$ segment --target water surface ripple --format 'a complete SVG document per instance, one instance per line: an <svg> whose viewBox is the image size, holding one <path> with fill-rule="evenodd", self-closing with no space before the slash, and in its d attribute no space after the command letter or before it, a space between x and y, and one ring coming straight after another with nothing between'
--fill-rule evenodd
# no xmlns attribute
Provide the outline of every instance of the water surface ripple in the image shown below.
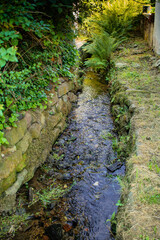
<svg viewBox="0 0 160 240"><path fill-rule="evenodd" d="M106 223L106 220L111 217L112 213L117 210L116 204L120 196L120 187L117 180L117 175L121 175L124 174L124 166L112 173L107 170L106 166L110 164L116 158L116 154L112 151L112 141L109 136L114 135L113 131L114 127L112 117L110 111L110 101L106 85L99 82L94 73L88 73L84 79L83 92L79 95L77 106L78 107L74 108L68 119L69 123L67 128L61 136L55 146L52 154L64 154L63 159L58 161L57 166L66 181L72 179L74 185L69 193L65 195L59 204L59 209L64 205L68 205L64 212L66 219L70 219L72 222L76 222L75 228L64 234L64 239L93 240L105 240L114 239L111 235L109 229L109 223Z"/></svg>

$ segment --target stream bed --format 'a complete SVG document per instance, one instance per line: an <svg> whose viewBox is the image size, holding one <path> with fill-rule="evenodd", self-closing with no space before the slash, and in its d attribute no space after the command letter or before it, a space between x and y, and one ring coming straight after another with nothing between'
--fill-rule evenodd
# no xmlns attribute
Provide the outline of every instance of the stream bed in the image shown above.
<svg viewBox="0 0 160 240"><path fill-rule="evenodd" d="M27 212L31 213L28 226L18 231L14 238L15 240L24 239L28 239L59 240L63 239L70 240L109 240L114 238L110 230L110 222L106 220L111 218L113 212L117 211L117 203L120 197L120 186L116 177L124 175L125 169L124 165L118 165L117 170L112 171L107 167L116 161L116 155L112 148L112 138L117 136L114 132L114 126L110 110L110 102L109 95L107 91L107 85L99 82L97 77L93 72L88 72L84 80L83 87L83 92L78 96L78 100L68 118L68 125L64 132L59 138L53 147L53 151L48 158L46 163L39 169L27 187L20 191L19 196L26 194L28 201L28 208Z"/></svg>

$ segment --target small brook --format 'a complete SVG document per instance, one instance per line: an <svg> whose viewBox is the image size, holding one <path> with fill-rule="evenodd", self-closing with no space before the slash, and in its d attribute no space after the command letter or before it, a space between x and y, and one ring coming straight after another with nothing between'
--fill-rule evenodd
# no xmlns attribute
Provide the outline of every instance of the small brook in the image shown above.
<svg viewBox="0 0 160 240"><path fill-rule="evenodd" d="M116 204L120 197L120 187L117 178L120 175L124 175L125 170L124 166L114 172L110 172L107 168L117 157L112 148L112 141L111 136L115 137L113 121L110 111L110 101L106 84L100 83L94 73L88 72L84 80L83 92L78 96L78 102L72 111L68 119L68 126L64 132L53 147L53 151L48 158L47 163L49 167L48 178L48 185L51 177L54 179L54 184L60 184L69 189L58 201L53 199L47 206L45 213L45 217L43 211L43 223L37 226L43 227L45 236L52 240L61 239L71 240L75 239L80 240L107 240L114 239L110 231L110 222L106 222L117 209ZM34 238L34 234L30 232L28 239L46 239L48 238ZM44 222L46 217L51 218L51 224L45 224ZM43 175L40 180L43 181ZM34 232L40 230L35 229Z"/></svg>

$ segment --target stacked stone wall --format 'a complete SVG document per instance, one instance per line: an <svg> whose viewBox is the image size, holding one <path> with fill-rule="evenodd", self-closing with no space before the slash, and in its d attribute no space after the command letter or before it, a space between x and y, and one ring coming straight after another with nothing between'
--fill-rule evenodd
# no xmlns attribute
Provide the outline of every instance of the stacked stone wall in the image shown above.
<svg viewBox="0 0 160 240"><path fill-rule="evenodd" d="M16 123L17 127L12 128L8 128L5 133L5 136L9 143L8 147L4 146L1 146L0 163L0 211L7 211L13 208L15 203L16 198L16 194L21 185L28 181L33 177L36 170L42 163L44 163L48 155L52 149L52 146L58 137L63 131L66 126L66 118L71 109L72 103L76 101L78 97L73 93L77 90L77 86L74 81L70 81L67 79L60 79L61 83L56 91L53 85L50 86L49 99L46 109L42 109L30 110L20 115L20 120Z"/></svg>

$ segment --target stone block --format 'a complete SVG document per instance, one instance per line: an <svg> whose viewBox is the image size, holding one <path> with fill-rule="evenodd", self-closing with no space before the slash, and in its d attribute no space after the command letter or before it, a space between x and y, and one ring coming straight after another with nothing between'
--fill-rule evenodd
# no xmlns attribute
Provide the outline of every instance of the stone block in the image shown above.
<svg viewBox="0 0 160 240"><path fill-rule="evenodd" d="M6 154L10 154L16 151L17 150L16 146L11 147L9 148L5 146L2 145L1 149L2 147L2 152L1 152L5 157Z"/></svg>
<svg viewBox="0 0 160 240"><path fill-rule="evenodd" d="M31 125L32 121L32 115L29 111L27 112L26 113L24 119L25 119L27 123L27 127L28 129Z"/></svg>
<svg viewBox="0 0 160 240"><path fill-rule="evenodd" d="M16 194L16 193L19 189L20 187L23 183L24 179L27 174L28 171L25 169L23 171L18 174L17 175L17 179L15 183L9 188L5 191L6 195L8 196Z"/></svg>
<svg viewBox="0 0 160 240"><path fill-rule="evenodd" d="M47 105L49 108L55 105L58 101L58 94L56 93L52 94L54 95L50 94L50 96L49 94L48 101Z"/></svg>
<svg viewBox="0 0 160 240"><path fill-rule="evenodd" d="M65 129L67 125L64 117L57 126L58 130L59 128L61 132Z"/></svg>
<svg viewBox="0 0 160 240"><path fill-rule="evenodd" d="M77 101L77 97L74 93L70 92L68 93L68 97L71 103L72 102L76 102Z"/></svg>
<svg viewBox="0 0 160 240"><path fill-rule="evenodd" d="M56 105L56 108L58 112L62 112L63 104L63 99L62 101L61 97Z"/></svg>
<svg viewBox="0 0 160 240"><path fill-rule="evenodd" d="M51 129L53 129L60 121L62 117L62 113L58 113L54 115L49 115L47 121L46 120L47 126Z"/></svg>
<svg viewBox="0 0 160 240"><path fill-rule="evenodd" d="M25 153L28 148L30 143L31 143L32 139L31 134L28 132L27 131L25 135L24 135L23 139L19 141L16 145L17 149L22 151L22 153Z"/></svg>
<svg viewBox="0 0 160 240"><path fill-rule="evenodd" d="M57 111L62 113L63 115L67 116L68 112L68 105L69 101L67 102L65 102L61 99L60 99L56 106Z"/></svg>
<svg viewBox="0 0 160 240"><path fill-rule="evenodd" d="M2 159L4 160L0 163L0 182L3 179L7 178L16 168L18 165L22 160L22 152L21 150L17 150L17 151Z"/></svg>
<svg viewBox="0 0 160 240"><path fill-rule="evenodd" d="M67 84L69 84L69 91L72 91L74 88L74 83L75 82L71 81Z"/></svg>
<svg viewBox="0 0 160 240"><path fill-rule="evenodd" d="M39 137L41 132L42 126L40 123L34 123L34 125L33 123L29 129L30 134L33 139L38 138Z"/></svg>
<svg viewBox="0 0 160 240"><path fill-rule="evenodd" d="M21 162L17 165L16 170L16 172L21 172L26 166L26 154L23 154Z"/></svg>
<svg viewBox="0 0 160 240"><path fill-rule="evenodd" d="M45 117L44 113L40 110L35 110L37 111L32 112L33 123L41 123L42 125L42 127L45 123Z"/></svg>
<svg viewBox="0 0 160 240"><path fill-rule="evenodd" d="M69 101L68 96L69 95L64 95L62 98L65 103L67 103Z"/></svg>
<svg viewBox="0 0 160 240"><path fill-rule="evenodd" d="M27 123L25 119L23 119L18 122L17 123L17 128L15 128L15 127L10 130L11 131L6 131L4 137L5 135L5 137L8 141L9 142L9 146L13 146L21 140L24 136L26 132L27 128Z"/></svg>
<svg viewBox="0 0 160 240"><path fill-rule="evenodd" d="M14 170L8 177L0 181L0 195L11 186L12 186L12 185L16 180L16 171Z"/></svg>
<svg viewBox="0 0 160 240"><path fill-rule="evenodd" d="M64 95L70 91L70 87L69 83L65 82L61 84L58 89L58 97L60 97Z"/></svg>

